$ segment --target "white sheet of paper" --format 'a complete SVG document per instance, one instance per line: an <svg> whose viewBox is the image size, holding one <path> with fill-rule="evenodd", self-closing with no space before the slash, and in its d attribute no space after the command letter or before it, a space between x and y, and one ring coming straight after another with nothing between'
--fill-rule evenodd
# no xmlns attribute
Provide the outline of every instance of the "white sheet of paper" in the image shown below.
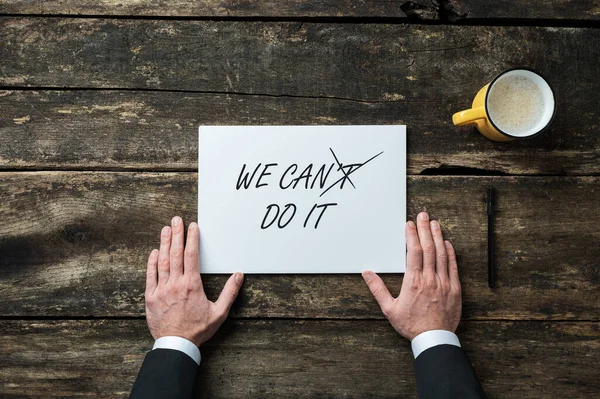
<svg viewBox="0 0 600 399"><path fill-rule="evenodd" d="M198 216L200 231L200 273L231 273L237 271L248 273L359 273L365 270L380 272L404 272L406 255L404 228L406 217L406 126L201 126L199 130Z"/></svg>

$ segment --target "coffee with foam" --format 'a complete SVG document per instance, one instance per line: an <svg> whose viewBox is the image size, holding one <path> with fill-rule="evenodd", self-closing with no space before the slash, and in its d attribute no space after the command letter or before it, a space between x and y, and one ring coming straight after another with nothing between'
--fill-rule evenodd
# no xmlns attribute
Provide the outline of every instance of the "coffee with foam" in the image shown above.
<svg viewBox="0 0 600 399"><path fill-rule="evenodd" d="M546 82L538 75L526 70L517 70L505 74L499 77L491 86L487 97L487 110L489 118L498 129L507 134L517 137L524 137L532 135L543 129L549 122L553 113L554 106L552 93Z"/></svg>

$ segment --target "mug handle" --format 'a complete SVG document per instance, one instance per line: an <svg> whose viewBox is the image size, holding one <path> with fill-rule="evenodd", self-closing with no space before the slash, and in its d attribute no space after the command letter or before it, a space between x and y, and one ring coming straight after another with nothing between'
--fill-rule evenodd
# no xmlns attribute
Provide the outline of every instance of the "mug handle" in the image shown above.
<svg viewBox="0 0 600 399"><path fill-rule="evenodd" d="M476 120L482 119L486 118L485 108L482 106L473 108L461 111L454 114L452 118L454 125L458 126L462 126L475 123Z"/></svg>

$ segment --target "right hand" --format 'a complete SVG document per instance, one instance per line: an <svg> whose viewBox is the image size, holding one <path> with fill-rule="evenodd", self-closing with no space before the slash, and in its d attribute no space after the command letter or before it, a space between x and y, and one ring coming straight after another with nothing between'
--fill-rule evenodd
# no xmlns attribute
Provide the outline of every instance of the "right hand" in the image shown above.
<svg viewBox="0 0 600 399"><path fill-rule="evenodd" d="M430 221L427 212L421 212L417 218L417 226L411 220L406 224L407 256L407 266L400 294L397 298L393 297L379 276L371 271L363 271L363 277L381 308L382 311L397 332L407 339L411 340L421 333L432 330L444 330L455 332L460 321L462 308L461 289L455 252L451 242L443 240L441 228L437 221Z"/></svg>

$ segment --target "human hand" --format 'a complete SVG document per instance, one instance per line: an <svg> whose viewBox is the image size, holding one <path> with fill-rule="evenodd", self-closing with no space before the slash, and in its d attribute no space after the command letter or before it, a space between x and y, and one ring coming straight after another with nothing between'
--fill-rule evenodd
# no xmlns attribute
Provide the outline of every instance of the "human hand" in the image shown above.
<svg viewBox="0 0 600 399"><path fill-rule="evenodd" d="M189 340L198 346L212 337L225 320L243 282L243 273L236 273L229 278L216 302L209 301L205 294L198 269L199 257L198 253L199 233L198 225L194 222L189 225L186 245L184 251L184 225L181 217L173 217L171 227L165 226L161 231L160 250L154 249L148 259L145 297L147 324L154 339L166 336L178 336Z"/></svg>
<svg viewBox="0 0 600 399"><path fill-rule="evenodd" d="M437 221L430 221L427 212L421 212L417 218L417 227L411 220L406 224L407 256L407 266L400 294L397 298L393 297L379 276L371 271L363 271L363 277L381 308L384 314L397 332L407 339L411 340L421 333L432 330L444 330L455 332L460 320L462 307L460 283L455 252L451 243L443 238L440 225Z"/></svg>

